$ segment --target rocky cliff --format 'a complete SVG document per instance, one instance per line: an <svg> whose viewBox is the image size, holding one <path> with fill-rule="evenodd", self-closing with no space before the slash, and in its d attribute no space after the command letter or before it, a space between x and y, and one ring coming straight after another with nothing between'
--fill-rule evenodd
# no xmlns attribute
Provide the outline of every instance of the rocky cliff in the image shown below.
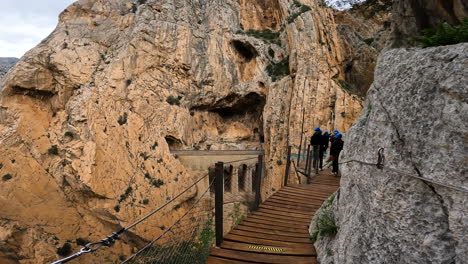
<svg viewBox="0 0 468 264"><path fill-rule="evenodd" d="M5 74L6 76L6 74L11 67L13 67L18 60L17 58L9 57L1 57L0 60L0 80L2 79Z"/></svg>
<svg viewBox="0 0 468 264"><path fill-rule="evenodd" d="M384 147L385 159L383 170L354 161L342 165L342 176L340 190L333 202L334 216L339 230L335 237L320 236L316 244L320 263L465 263L468 258L467 235L468 229L467 206L468 184L466 170L466 147L468 135L468 108L466 84L468 80L466 66L468 62L468 43L457 45L424 49L397 49L386 52L379 59L375 75L375 80L370 90L360 119L347 133L342 161L355 160L370 163L377 163L377 150Z"/></svg>
<svg viewBox="0 0 468 264"><path fill-rule="evenodd" d="M0 261L7 263L43 263L56 259L56 249L69 240L73 250L79 248L74 239L79 238L95 241L142 216L183 189L194 180L170 149L265 149L266 176L263 187L263 197L268 196L271 190L280 186L284 170L284 160L288 135L300 134L303 111L305 115L305 132L309 133L315 125L328 129L347 130L361 112L361 100L342 87L337 80L345 80L345 55L332 11L315 1L270 0L266 1L222 0L153 0L132 2L128 0L80 0L69 7L61 14L58 26L50 36L25 55L3 80L0 90L0 198ZM108 251L86 257L85 263L103 263L131 253L139 246L138 242L155 236L180 213L174 210L162 218L135 229L134 234ZM147 178L162 180L162 186L154 187Z"/></svg>

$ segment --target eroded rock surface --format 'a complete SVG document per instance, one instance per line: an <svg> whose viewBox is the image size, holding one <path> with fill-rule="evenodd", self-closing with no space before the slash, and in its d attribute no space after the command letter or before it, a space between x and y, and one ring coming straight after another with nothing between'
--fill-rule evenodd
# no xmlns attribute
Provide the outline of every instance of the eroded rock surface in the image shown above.
<svg viewBox="0 0 468 264"><path fill-rule="evenodd" d="M344 78L343 62L345 58L338 36L332 10L324 8L316 1L308 0L301 3L285 0L257 1L153 0L132 2L127 0L80 0L69 7L61 14L58 26L50 36L23 57L4 79L0 89L0 178L0 233L1 241L0 260L24 263L45 263L57 259L56 250L69 240L74 251L80 248L74 239L99 240L122 226L126 226L177 194L199 176L189 174L177 158L170 154L170 149L265 149L265 177L262 197L281 186L285 164L284 160L288 136L299 134L305 112L305 132L310 133L314 126L320 125L325 129L347 130L361 112L361 100L342 88L335 80ZM141 242L156 236L189 206L184 202L177 209L134 229L131 237L109 249L86 257L85 263L100 263L127 256L141 246ZM284 65L291 73L284 76L270 76L266 69L268 65ZM272 40L244 33L248 30L274 30L278 36ZM160 179L164 185L155 188L148 179ZM186 201L190 201L198 192L187 193Z"/></svg>
<svg viewBox="0 0 468 264"><path fill-rule="evenodd" d="M468 186L467 165L468 111L467 92L468 74L466 66L468 62L468 44L423 49L397 49L386 52L379 59L375 75L375 80L371 88L361 117L345 136L345 147L341 161L357 160L376 164L378 148L385 148L385 165L383 170L353 162L342 165L342 177L340 191L334 205L338 233L334 238L320 237L316 245L321 263L465 263L468 258L468 215ZM411 175L425 178L436 183L419 180ZM464 192L452 188L462 188Z"/></svg>
<svg viewBox="0 0 468 264"><path fill-rule="evenodd" d="M1 57L0 60L0 80L2 79L5 74L6 76L6 74L10 68L14 66L15 64L19 59L11 57Z"/></svg>

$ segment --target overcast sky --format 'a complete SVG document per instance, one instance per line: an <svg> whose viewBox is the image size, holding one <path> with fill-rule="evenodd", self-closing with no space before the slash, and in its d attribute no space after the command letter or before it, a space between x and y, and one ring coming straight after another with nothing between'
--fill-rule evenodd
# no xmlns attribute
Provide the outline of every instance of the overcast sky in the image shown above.
<svg viewBox="0 0 468 264"><path fill-rule="evenodd" d="M16 57L20 58L26 52L34 47L52 32L58 23L58 15L68 6L76 0L0 0L0 57Z"/></svg>

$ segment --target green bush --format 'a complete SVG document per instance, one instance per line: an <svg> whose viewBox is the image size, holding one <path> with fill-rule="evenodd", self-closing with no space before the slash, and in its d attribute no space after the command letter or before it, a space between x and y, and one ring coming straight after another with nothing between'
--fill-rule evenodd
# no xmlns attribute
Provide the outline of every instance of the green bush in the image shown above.
<svg viewBox="0 0 468 264"><path fill-rule="evenodd" d="M71 131L66 131L68 132L65 132L64 136L67 137L72 137L73 139L74 135Z"/></svg>
<svg viewBox="0 0 468 264"><path fill-rule="evenodd" d="M289 65L289 58L285 58L284 60L278 63L272 63L268 65L266 69L269 75L272 79L274 82L281 79L286 76L290 74Z"/></svg>
<svg viewBox="0 0 468 264"><path fill-rule="evenodd" d="M280 35L280 33L279 32L275 32L267 29L261 31L257 30L250 29L246 31L240 30L236 33L246 35L257 38L265 42L266 43L276 44L281 47L281 43L279 39Z"/></svg>
<svg viewBox="0 0 468 264"><path fill-rule="evenodd" d="M59 150L57 145L55 145L51 146L48 150L48 153L51 155L57 155L59 154Z"/></svg>
<svg viewBox="0 0 468 264"><path fill-rule="evenodd" d="M180 105L180 100L183 98L180 96L176 97L172 96L168 96L170 97L167 97L166 102L170 104L171 105Z"/></svg>
<svg viewBox="0 0 468 264"><path fill-rule="evenodd" d="M302 14L311 10L311 9L309 6L305 5L300 2L295 0L293 3L293 4L298 10L290 15L287 19L288 24L293 23L295 19L301 15Z"/></svg>
<svg viewBox="0 0 468 264"><path fill-rule="evenodd" d="M423 48L437 46L451 45L461 43L468 42L468 17L464 19L463 24L457 25L452 25L446 22L441 24L435 28L422 30L422 35L417 37L413 38L415 41L420 43Z"/></svg>
<svg viewBox="0 0 468 264"><path fill-rule="evenodd" d="M71 254L72 253L72 249L70 244L69 243L65 243L63 246L57 249L57 254L60 256L67 256Z"/></svg>
<svg viewBox="0 0 468 264"><path fill-rule="evenodd" d="M125 200L129 197L133 190L133 188L132 187L128 187L125 192L124 194L120 195L119 203L120 203Z"/></svg>
<svg viewBox="0 0 468 264"><path fill-rule="evenodd" d="M333 194L325 201L321 207L316 219L315 220L315 232L312 233L310 238L313 244L316 242L319 236L333 236L337 233L338 229L335 220L333 212L333 204L335 196Z"/></svg>

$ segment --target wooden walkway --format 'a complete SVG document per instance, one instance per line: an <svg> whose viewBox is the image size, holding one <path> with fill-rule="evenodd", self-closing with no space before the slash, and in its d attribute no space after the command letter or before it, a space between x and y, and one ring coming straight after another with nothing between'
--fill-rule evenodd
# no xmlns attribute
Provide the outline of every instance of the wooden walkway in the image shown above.
<svg viewBox="0 0 468 264"><path fill-rule="evenodd" d="M308 233L308 228L312 218L322 202L339 188L339 178L332 176L330 170L320 172L319 176L313 177L312 184L294 185L289 185L282 188L260 205L259 209L251 214L241 223L225 236L221 248L212 248L207 264L268 263L301 264L316 264L316 253Z"/></svg>

